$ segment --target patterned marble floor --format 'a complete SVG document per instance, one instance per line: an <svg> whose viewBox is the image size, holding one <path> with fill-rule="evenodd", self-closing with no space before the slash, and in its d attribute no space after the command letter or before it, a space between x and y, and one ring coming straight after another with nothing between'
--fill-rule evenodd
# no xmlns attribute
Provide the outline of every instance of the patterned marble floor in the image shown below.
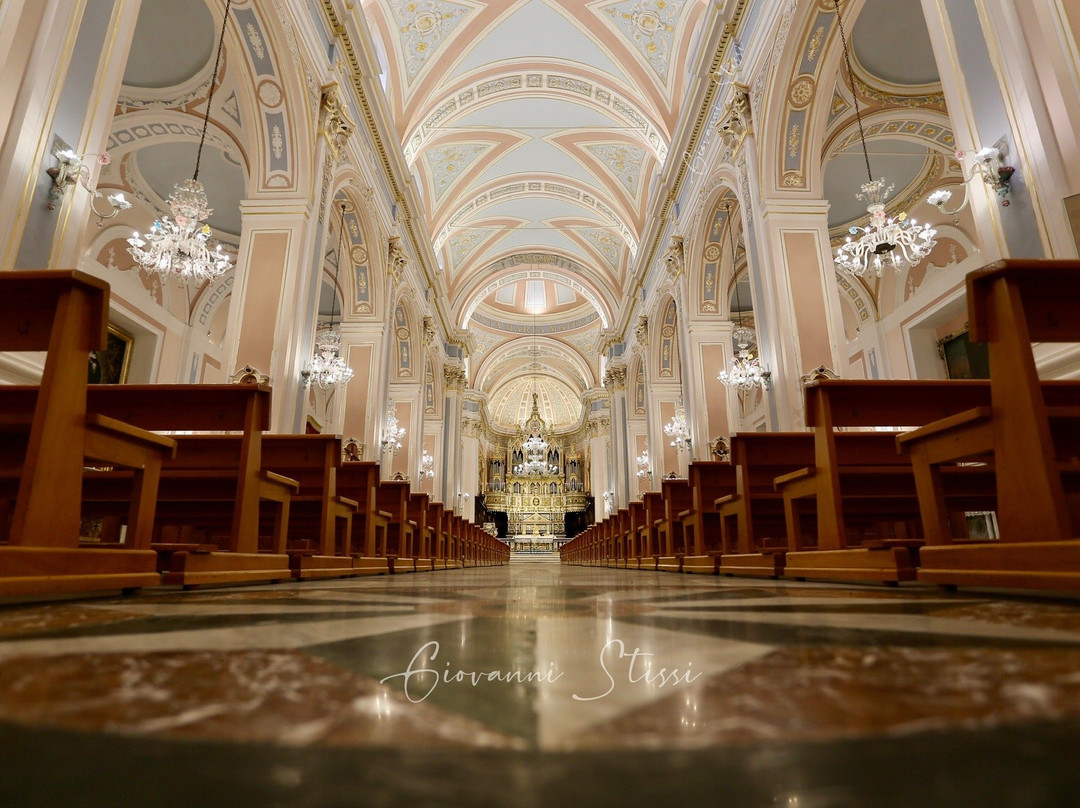
<svg viewBox="0 0 1080 808"><path fill-rule="evenodd" d="M937 591L741 580L517 563L506 567L367 579L192 591L147 591L135 597L0 606L0 806L226 806L666 804L674 798L727 806L1062 806L1080 803L1080 602Z"/></svg>

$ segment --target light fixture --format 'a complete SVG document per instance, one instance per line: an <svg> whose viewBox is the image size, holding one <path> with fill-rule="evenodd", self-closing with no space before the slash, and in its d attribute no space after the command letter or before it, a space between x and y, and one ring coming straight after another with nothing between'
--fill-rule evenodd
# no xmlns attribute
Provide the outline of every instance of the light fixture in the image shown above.
<svg viewBox="0 0 1080 808"><path fill-rule="evenodd" d="M973 153L957 150L954 155L959 162L968 164L963 173L965 183L979 176L1001 199L1002 208L1010 205L1011 178L1016 169L1003 163L1008 150L1006 142L1002 140L992 146L983 148ZM955 216L967 206L971 196L964 185L965 194L963 202L954 209L948 210L946 206L953 195L951 190L939 189L928 196L927 201L946 215Z"/></svg>
<svg viewBox="0 0 1080 808"><path fill-rule="evenodd" d="M324 390L336 387L343 387L353 378L354 372L341 356L341 336L335 324L337 293L341 264L346 254L346 234L345 214L347 202L343 199L340 206L339 233L339 242L336 263L330 322L317 328L315 339L315 351L309 369L301 372L305 385L314 383Z"/></svg>
<svg viewBox="0 0 1080 808"><path fill-rule="evenodd" d="M851 226L845 243L837 249L835 263L842 271L861 277L870 272L881 278L885 267L891 267L898 272L919 264L934 249L936 231L928 223L920 226L903 211L890 218L885 213L885 201L894 188L893 184L886 185L883 177L875 180L872 175L856 87L851 66L846 37L839 8L839 0L834 0L845 65L854 105L860 140L869 182L860 185L862 193L855 195L856 199L868 201L867 211L871 218L866 227Z"/></svg>
<svg viewBox="0 0 1080 808"><path fill-rule="evenodd" d="M641 454L635 459L638 466L636 477L643 480L652 477L651 462L647 446Z"/></svg>
<svg viewBox="0 0 1080 808"><path fill-rule="evenodd" d="M756 342L755 331L743 324L743 315L738 281L736 248L732 223L732 203L728 202L727 228L732 254L732 276L735 282L736 309L738 324L731 334L738 349L736 355L731 359L730 366L720 371L717 378L724 386L732 388L741 393L757 389L769 391L771 374L749 348Z"/></svg>
<svg viewBox="0 0 1080 808"><path fill-rule="evenodd" d="M208 95L193 177L176 185L167 200L172 216L160 215L146 235L135 234L127 240L130 245L128 251L140 267L149 272L176 279L182 285L200 284L221 277L231 266L231 260L218 243L212 250L206 245L213 230L202 221L212 214L203 186L198 180L202 152L205 142L231 2L227 0Z"/></svg>
<svg viewBox="0 0 1080 808"><path fill-rule="evenodd" d="M122 192L105 196L90 184L91 176L91 169L80 156L70 149L59 149L53 153L58 162L57 166L45 170L54 183L49 190L49 202L46 208L53 210L69 188L77 183L83 186L92 196L90 205L93 213L98 217L98 227L102 226L105 220L113 218L121 212L130 208L132 204L127 201ZM110 165L111 159L106 151L96 155L88 155L96 158L97 164L101 166ZM96 206L95 201L104 197L111 208L104 213Z"/></svg>
<svg viewBox="0 0 1080 808"><path fill-rule="evenodd" d="M663 428L665 434L672 439L670 445L680 451L689 449L691 445L691 439L686 419L685 410L681 401L676 406L675 413L671 419Z"/></svg>
<svg viewBox="0 0 1080 808"><path fill-rule="evenodd" d="M538 393L532 392L532 411L522 428L523 432L528 431L529 437L521 443L523 462L513 466L513 473L517 476L553 476L558 475L560 470L559 465L548 461L548 450L549 444L543 439L542 432L543 423L538 410Z"/></svg>
<svg viewBox="0 0 1080 808"><path fill-rule="evenodd" d="M385 452L395 452L402 447L401 439L406 435L406 428L400 427L396 415L396 409L395 405L392 401L388 406L383 431L383 437L381 443L382 450Z"/></svg>
<svg viewBox="0 0 1080 808"><path fill-rule="evenodd" d="M420 467L420 476L422 477L433 478L435 474L434 469L434 457L424 448L422 452Z"/></svg>

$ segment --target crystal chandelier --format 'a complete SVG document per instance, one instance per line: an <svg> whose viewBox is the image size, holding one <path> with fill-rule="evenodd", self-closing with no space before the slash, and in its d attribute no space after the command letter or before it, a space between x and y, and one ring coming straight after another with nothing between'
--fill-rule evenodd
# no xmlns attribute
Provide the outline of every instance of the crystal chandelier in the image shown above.
<svg viewBox="0 0 1080 808"><path fill-rule="evenodd" d="M920 226L903 212L889 218L885 212L885 201L894 188L893 184L886 185L883 177L875 180L872 175L859 103L839 7L839 0L834 0L847 75L853 99L860 140L868 178L868 182L861 185L861 193L855 195L858 200L868 202L867 211L871 217L868 225L864 227L852 226L844 244L837 249L835 263L844 272L861 277L871 272L881 278L885 267L891 267L898 272L913 267L922 261L934 249L936 231L928 223Z"/></svg>
<svg viewBox="0 0 1080 808"><path fill-rule="evenodd" d="M755 337L753 330L739 325L733 332L733 338L739 349L736 355L732 360L729 368L721 371L717 378L723 384L740 392L745 392L759 388L766 392L770 385L771 373L763 367L760 361L750 350Z"/></svg>
<svg viewBox="0 0 1080 808"><path fill-rule="evenodd" d="M651 464L648 447L646 447L641 454L635 459L638 466L636 476L640 479L646 479L652 477Z"/></svg>
<svg viewBox="0 0 1080 808"><path fill-rule="evenodd" d="M400 427L396 415L395 406L392 401L388 406L381 444L383 451L388 451L395 452L402 447L401 439L406 435L406 428Z"/></svg>
<svg viewBox="0 0 1080 808"><path fill-rule="evenodd" d="M339 243L335 274L330 323L317 329L315 341L315 352L308 370L301 373L305 384L315 384L324 390L345 385L354 377L354 372L341 356L341 336L335 325L336 313L337 291L340 272L340 266L345 254L345 212L347 204L343 199L340 206L339 235Z"/></svg>
<svg viewBox="0 0 1080 808"><path fill-rule="evenodd" d="M218 278L230 268L231 260L218 243L211 249L207 244L213 230L202 221L212 214L203 186L198 180L202 152L205 141L222 51L231 0L227 0L208 95L193 177L176 185L167 200L172 216L160 215L146 235L135 234L127 240L129 253L143 270L176 279L181 285L198 285Z"/></svg>
<svg viewBox="0 0 1080 808"><path fill-rule="evenodd" d="M420 476L422 477L433 478L435 473L434 470L434 457L424 448L422 452L420 467Z"/></svg>
<svg viewBox="0 0 1080 808"><path fill-rule="evenodd" d="M665 434L672 439L670 445L680 451L689 449L691 444L691 439L686 419L684 407L681 402L676 407L675 413L672 418L663 428Z"/></svg>
<svg viewBox="0 0 1080 808"><path fill-rule="evenodd" d="M763 392L769 389L771 374L754 354L749 350L756 340L754 330L743 325L743 316L736 269L736 250L731 219L732 205L728 204L728 236L731 243L732 255L732 275L735 280L736 310L738 318L738 325L731 334L738 350L729 367L720 371L717 378L724 386L732 388L739 392L747 392L759 387Z"/></svg>
<svg viewBox="0 0 1080 808"><path fill-rule="evenodd" d="M532 396L533 409L526 423L525 429L531 429L529 436L521 445L524 462L514 465L513 473L518 476L538 476L557 475L560 471L558 464L549 464L547 452L550 445L542 438L541 430L543 422L538 412L538 394L534 392Z"/></svg>

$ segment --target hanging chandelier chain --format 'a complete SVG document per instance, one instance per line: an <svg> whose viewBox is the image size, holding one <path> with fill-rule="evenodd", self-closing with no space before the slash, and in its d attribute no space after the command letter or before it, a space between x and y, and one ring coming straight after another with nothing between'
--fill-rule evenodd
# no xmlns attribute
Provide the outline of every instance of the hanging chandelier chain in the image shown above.
<svg viewBox="0 0 1080 808"><path fill-rule="evenodd" d="M211 110L222 53L228 18L232 0L226 0L225 10L217 48L214 67L212 73L207 100L207 104L196 159L193 181L198 181L203 148L206 137Z"/></svg>
<svg viewBox="0 0 1080 808"><path fill-rule="evenodd" d="M732 276L735 289L737 314L740 328L743 324L743 315L741 307L741 298L739 290L737 267L737 253L734 234L732 217L734 206L733 202L729 200L727 203L727 219L726 224L732 252Z"/></svg>
<svg viewBox="0 0 1080 808"><path fill-rule="evenodd" d="M845 30L843 24L838 0L834 0L837 18L837 22L841 40L849 87L851 91L862 149L869 182L873 182L873 177L869 159L865 136L865 132L852 68L850 59Z"/></svg>
<svg viewBox="0 0 1080 808"><path fill-rule="evenodd" d="M347 205L347 201L343 199L340 205L339 232L338 253L335 268L334 285L332 299L332 304L330 324L330 328L334 328L336 315L336 305L338 288L340 280L340 269L344 256L344 252L346 241L346 226L345 217Z"/></svg>

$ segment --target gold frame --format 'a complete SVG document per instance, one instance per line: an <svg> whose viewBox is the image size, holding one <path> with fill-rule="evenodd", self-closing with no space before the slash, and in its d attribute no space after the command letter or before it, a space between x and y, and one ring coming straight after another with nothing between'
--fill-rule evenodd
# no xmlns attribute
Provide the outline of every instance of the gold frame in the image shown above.
<svg viewBox="0 0 1080 808"><path fill-rule="evenodd" d="M123 384L127 382L134 336L109 323L107 328L108 334L108 344L104 351L96 351L91 353L99 360L99 367L97 379L88 371L88 379L91 383L114 384ZM100 359L104 355L104 360Z"/></svg>

